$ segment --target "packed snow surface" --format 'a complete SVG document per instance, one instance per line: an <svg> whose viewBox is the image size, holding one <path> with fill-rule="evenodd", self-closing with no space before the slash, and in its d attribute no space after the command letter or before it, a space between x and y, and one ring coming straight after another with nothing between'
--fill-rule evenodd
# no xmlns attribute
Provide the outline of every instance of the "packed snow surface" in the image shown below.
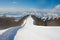
<svg viewBox="0 0 60 40"><path fill-rule="evenodd" d="M36 25L33 25L33 22L34 20L31 18L31 16L28 17L23 24L26 24L22 28L20 28L21 26L18 27L14 27L9 29L5 29L5 30L0 30L0 38L5 38L5 40L11 40L12 39L12 40L60 40L60 27L49 27L49 26L46 27L46 26L36 26ZM10 37L10 38L7 38ZM12 37L12 36L14 36ZM13 39L13 38L15 38ZM4 35L5 35L5 36ZM4 37L3 37L4 36Z"/></svg>
<svg viewBox="0 0 60 40"><path fill-rule="evenodd" d="M41 26L37 26L33 25L33 20L30 15L27 19L27 21L25 25L22 29L19 29L16 35L14 40L60 40L60 28L56 27L49 27Z"/></svg>

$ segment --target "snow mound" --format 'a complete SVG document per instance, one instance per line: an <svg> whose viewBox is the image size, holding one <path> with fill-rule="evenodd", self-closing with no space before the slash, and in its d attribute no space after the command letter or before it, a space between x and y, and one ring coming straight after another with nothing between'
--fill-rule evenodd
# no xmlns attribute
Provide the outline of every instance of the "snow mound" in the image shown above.
<svg viewBox="0 0 60 40"><path fill-rule="evenodd" d="M14 39L15 40L60 40L60 28L50 27L41 26L37 26L33 25L33 20L30 15L27 19L26 25L21 29L18 30L16 35Z"/></svg>
<svg viewBox="0 0 60 40"><path fill-rule="evenodd" d="M13 27L9 29L0 35L0 40L14 40L14 38L17 32L17 30L21 28L22 27Z"/></svg>
<svg viewBox="0 0 60 40"><path fill-rule="evenodd" d="M14 38L17 32L20 28L24 27L24 26L26 22L26 19L23 24L20 26L12 27L7 29L1 30L0 31L0 40L14 40Z"/></svg>
<svg viewBox="0 0 60 40"><path fill-rule="evenodd" d="M21 26L14 27L7 29L6 28L4 32L0 34L0 40L60 40L60 28L58 27L49 27L41 26L37 26L33 25L33 21L34 21L31 17L30 15L24 22ZM0 29L0 31L1 31L1 30Z"/></svg>

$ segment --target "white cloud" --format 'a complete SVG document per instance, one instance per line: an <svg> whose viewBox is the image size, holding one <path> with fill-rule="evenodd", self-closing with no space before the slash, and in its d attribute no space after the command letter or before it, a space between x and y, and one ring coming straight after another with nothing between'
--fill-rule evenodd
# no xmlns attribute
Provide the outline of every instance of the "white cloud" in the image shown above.
<svg viewBox="0 0 60 40"><path fill-rule="evenodd" d="M17 2L13 1L12 4L17 4Z"/></svg>
<svg viewBox="0 0 60 40"><path fill-rule="evenodd" d="M2 13L7 12L20 12L26 14L30 14L28 13L33 14L40 16L44 15L45 16L49 16L47 15L51 16L58 17L58 13L60 13L60 5L55 6L53 9L43 9L31 8L0 8L0 12L4 12Z"/></svg>
<svg viewBox="0 0 60 40"><path fill-rule="evenodd" d="M46 1L45 0L41 0L37 2L38 4L42 5L46 4Z"/></svg>
<svg viewBox="0 0 60 40"><path fill-rule="evenodd" d="M60 9L60 5L58 5L54 8L59 9Z"/></svg>
<svg viewBox="0 0 60 40"><path fill-rule="evenodd" d="M56 7L54 8L51 10L50 10L52 13L60 12L60 5L56 5L58 6L54 6ZM58 14L59 13L57 13L57 14Z"/></svg>
<svg viewBox="0 0 60 40"><path fill-rule="evenodd" d="M60 5L55 6L52 10L51 8L48 12L47 10L48 15L52 15L55 19L55 17L59 17L60 15L59 16L60 12Z"/></svg>

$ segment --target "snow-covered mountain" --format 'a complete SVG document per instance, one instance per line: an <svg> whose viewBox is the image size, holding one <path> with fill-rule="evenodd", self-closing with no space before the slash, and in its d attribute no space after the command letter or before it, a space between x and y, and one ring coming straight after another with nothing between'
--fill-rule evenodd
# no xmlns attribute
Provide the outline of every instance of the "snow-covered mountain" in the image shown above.
<svg viewBox="0 0 60 40"><path fill-rule="evenodd" d="M2 33L0 35L0 40L60 40L60 27L51 27L39 26L34 25L33 22L34 21L31 17L30 15L26 20L25 19L26 25L24 22L25 25L24 26L22 25L24 27L20 28L22 26L13 27L5 30L0 30L1 33L2 32ZM2 31L4 31L3 33Z"/></svg>
<svg viewBox="0 0 60 40"><path fill-rule="evenodd" d="M24 22L21 26L17 26L5 29L1 30L0 31L0 40L14 40L16 34L19 29L23 28L26 22L25 20Z"/></svg>
<svg viewBox="0 0 60 40"><path fill-rule="evenodd" d="M49 19L52 15L55 19L55 17L59 17L60 15L60 5L55 6L54 8L50 9L44 9L32 8L0 8L0 16L4 15L17 17L21 17L23 15L29 15L27 14L31 15L35 15L39 17L44 17L49 16Z"/></svg>
<svg viewBox="0 0 60 40"><path fill-rule="evenodd" d="M60 40L59 36L60 38L60 28L58 27L51 27L39 26L33 25L33 21L35 21L30 17L28 17L27 20L26 24L23 28L18 30L14 40Z"/></svg>
<svg viewBox="0 0 60 40"><path fill-rule="evenodd" d="M14 17L19 17L27 15L35 15L39 18L44 18L49 17L49 19L53 17L53 19L56 18L60 17L60 8L59 10L60 6L58 4L55 8L51 9L44 9L32 8L27 8L15 9L15 11L12 9L8 10L8 9L5 11L6 10L2 11L0 9L0 16L7 15L5 16Z"/></svg>

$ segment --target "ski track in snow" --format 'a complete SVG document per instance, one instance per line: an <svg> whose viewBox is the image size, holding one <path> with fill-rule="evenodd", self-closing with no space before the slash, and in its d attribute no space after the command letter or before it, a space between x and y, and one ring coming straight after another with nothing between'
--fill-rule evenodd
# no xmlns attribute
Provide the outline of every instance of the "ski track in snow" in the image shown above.
<svg viewBox="0 0 60 40"><path fill-rule="evenodd" d="M0 35L0 40L14 40L14 38L17 32L17 30L21 28L22 27L13 27L9 29Z"/></svg>
<svg viewBox="0 0 60 40"><path fill-rule="evenodd" d="M25 25L21 30L20 28L22 27L13 27L8 29L7 31L7 28L5 32L5 30L1 33L0 34L0 40L60 40L60 28L58 27L51 27L39 26L33 25L33 18L32 20L31 16L30 16L26 19L27 21Z"/></svg>
<svg viewBox="0 0 60 40"><path fill-rule="evenodd" d="M27 21L25 26L21 29L19 29L14 39L15 40L60 40L60 28L56 27L49 27L41 26L37 26L33 25L33 19L31 17L31 16L27 18Z"/></svg>

